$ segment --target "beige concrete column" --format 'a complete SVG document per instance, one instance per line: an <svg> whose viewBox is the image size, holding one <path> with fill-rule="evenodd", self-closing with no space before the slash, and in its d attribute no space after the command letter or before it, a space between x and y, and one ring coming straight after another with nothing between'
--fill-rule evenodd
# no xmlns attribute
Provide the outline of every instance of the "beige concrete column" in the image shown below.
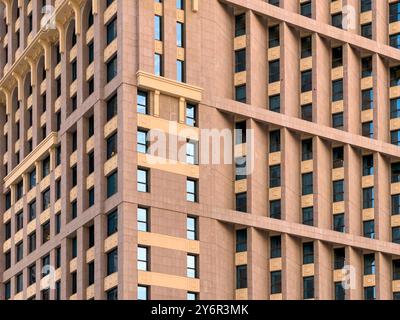
<svg viewBox="0 0 400 320"><path fill-rule="evenodd" d="M163 27L164 60L164 76L171 79L176 80L177 76L176 67L177 54L176 37L176 5L175 1L164 1L163 4L164 11L163 12ZM150 20L153 21L154 19Z"/></svg>
<svg viewBox="0 0 400 320"><path fill-rule="evenodd" d="M316 21L321 22L326 24L330 24L331 19L330 12L330 1L323 1L313 0L312 3L312 8L313 14L312 16Z"/></svg>
<svg viewBox="0 0 400 320"><path fill-rule="evenodd" d="M298 11L299 13L299 1L297 0L281 0L281 4L280 7L286 10L297 13Z"/></svg>
<svg viewBox="0 0 400 320"><path fill-rule="evenodd" d="M283 300L293 300L302 299L302 271L301 267L302 263L301 259L302 253L302 249L301 242L299 239L288 234L282 234L282 288Z"/></svg>
<svg viewBox="0 0 400 320"><path fill-rule="evenodd" d="M345 181L344 187L345 197L345 220L346 232L356 235L362 235L363 230L362 221L362 186L361 182L362 166L360 151L349 145L345 145L344 149L345 159L344 173Z"/></svg>
<svg viewBox="0 0 400 320"><path fill-rule="evenodd" d="M388 255L378 252L377 251L375 255L376 261L376 296L377 300L393 300L392 287L392 257Z"/></svg>
<svg viewBox="0 0 400 320"><path fill-rule="evenodd" d="M77 259L77 299L82 300L86 299L86 290L88 282L88 277L86 259L87 239L88 239L87 235L85 231L86 227L81 227L76 231L77 237L77 254L78 252Z"/></svg>
<svg viewBox="0 0 400 320"><path fill-rule="evenodd" d="M327 300L333 299L333 278L332 274L333 269L332 252L332 248L330 244L318 240L314 241L315 263L315 295L316 299L321 300Z"/></svg>
<svg viewBox="0 0 400 320"><path fill-rule="evenodd" d="M267 282L268 277L266 277L267 271L268 262L267 258L268 246L268 242L267 233L261 231L254 228L247 228L248 236L248 296L249 300L264 300L268 299L269 285L268 280Z"/></svg>
<svg viewBox="0 0 400 320"><path fill-rule="evenodd" d="M349 246L345 248L346 261L345 265L349 265L354 272L354 274L351 273L347 276L355 278L351 281L355 286L349 289L345 293L346 295L346 299L353 300L358 300L363 299L363 258L361 250Z"/></svg>
<svg viewBox="0 0 400 320"><path fill-rule="evenodd" d="M258 215L267 216L268 207L267 192L267 167L268 161L267 154L268 156L267 130L266 126L252 120L248 121L249 128L254 134L254 139L253 148L248 148L247 150L246 163L249 169L253 169L249 173L247 181L248 185L247 191L248 199L248 212ZM258 143L256 148L254 143Z"/></svg>
<svg viewBox="0 0 400 320"><path fill-rule="evenodd" d="M389 89L388 85L389 73L389 68L387 62L378 55L376 53L373 57L373 74L374 96L374 138L386 142L390 142L390 127L389 123L390 119L390 108Z"/></svg>
<svg viewBox="0 0 400 320"><path fill-rule="evenodd" d="M101 213L94 218L95 237L95 284L94 282L95 298L96 300L100 300L105 299L104 286L104 279L106 276L107 266L107 262L106 255L104 251L104 241L106 237L106 216Z"/></svg>
<svg viewBox="0 0 400 320"><path fill-rule="evenodd" d="M267 27L264 19L256 15L252 11L248 11L247 16L247 44L246 48L247 70L247 99L248 103L256 106L265 108L267 101L267 76L266 78L267 70Z"/></svg>
<svg viewBox="0 0 400 320"><path fill-rule="evenodd" d="M284 128L285 129L281 129L282 153L281 177L282 199L281 207L282 213L282 219L292 222L299 222L300 220L301 185L300 162L300 153L301 144L299 135L296 133Z"/></svg>
<svg viewBox="0 0 400 320"><path fill-rule="evenodd" d="M387 241L391 242L391 214L390 210L391 202L390 189L390 185L387 180L382 178L390 177L390 160L381 154L377 153L374 156L374 165L376 169L376 174L374 175L375 207L374 214L375 212L375 226L376 238L380 240Z"/></svg>
<svg viewBox="0 0 400 320"><path fill-rule="evenodd" d="M361 73L360 66L360 59L356 50L346 43L343 47L343 71L344 75L343 82L344 114L344 127L346 131L356 134L361 134L361 103L360 98L361 94L360 77Z"/></svg>
<svg viewBox="0 0 400 320"><path fill-rule="evenodd" d="M372 24L373 30L373 39L382 44L388 44L388 32L389 20L388 18L389 14L388 9L389 7L386 1L372 0L373 20Z"/></svg>
<svg viewBox="0 0 400 320"><path fill-rule="evenodd" d="M281 112L290 116L298 117L299 113L300 98L300 94L294 94L294 92L300 92L300 77L297 71L300 69L299 44L299 31L285 23L281 23L281 43L285 45L280 45L281 49L280 69L281 71L281 88L282 92L281 97Z"/></svg>
<svg viewBox="0 0 400 320"><path fill-rule="evenodd" d="M314 225L317 227L330 229L332 223L332 210L331 201L332 197L331 192L332 185L331 178L331 160L330 143L317 137L313 138L313 165L314 197L314 218L315 220Z"/></svg>
<svg viewBox="0 0 400 320"><path fill-rule="evenodd" d="M313 120L319 124L327 126L331 126L331 107L330 103L331 79L331 63L317 63L320 61L330 61L330 45L328 41L316 34L313 37L313 88L315 89L313 93ZM316 1L320 3L325 1Z"/></svg>

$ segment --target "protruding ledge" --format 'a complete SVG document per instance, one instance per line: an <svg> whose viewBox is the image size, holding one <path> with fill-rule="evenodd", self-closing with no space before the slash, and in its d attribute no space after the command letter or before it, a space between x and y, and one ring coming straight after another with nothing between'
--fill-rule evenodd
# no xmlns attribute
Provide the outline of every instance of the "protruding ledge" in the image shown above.
<svg viewBox="0 0 400 320"><path fill-rule="evenodd" d="M156 76L152 74L142 71L137 71L137 78L138 86L145 89L149 89L154 91L157 90L165 94L172 96L178 97L182 97L188 100L195 102L200 102L202 99L202 88L169 79L164 77Z"/></svg>

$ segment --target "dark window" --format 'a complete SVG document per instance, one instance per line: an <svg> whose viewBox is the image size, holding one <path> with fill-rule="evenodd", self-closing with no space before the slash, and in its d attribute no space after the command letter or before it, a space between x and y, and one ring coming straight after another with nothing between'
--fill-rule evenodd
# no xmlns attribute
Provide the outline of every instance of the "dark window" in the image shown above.
<svg viewBox="0 0 400 320"><path fill-rule="evenodd" d="M364 257L364 275L374 275L375 273L375 254L371 253L373 254L365 254Z"/></svg>
<svg viewBox="0 0 400 320"><path fill-rule="evenodd" d="M308 277L304 277L303 280L303 298L306 299L310 299L314 298L314 277L312 276Z"/></svg>
<svg viewBox="0 0 400 320"><path fill-rule="evenodd" d="M42 193L42 211L44 211L50 207L50 187L43 192Z"/></svg>
<svg viewBox="0 0 400 320"><path fill-rule="evenodd" d="M22 211L18 213L17 212L15 220L16 222L16 232L22 229L23 227L23 213Z"/></svg>
<svg viewBox="0 0 400 320"><path fill-rule="evenodd" d="M111 120L113 117L117 115L118 107L118 99L117 95L113 95L107 102L107 121Z"/></svg>
<svg viewBox="0 0 400 320"><path fill-rule="evenodd" d="M344 180L333 181L333 202L339 202L344 200Z"/></svg>
<svg viewBox="0 0 400 320"><path fill-rule="evenodd" d="M247 212L247 193L239 193L235 195L236 204L235 209L236 207L236 211L243 212Z"/></svg>
<svg viewBox="0 0 400 320"><path fill-rule="evenodd" d="M90 285L94 284L95 280L95 267L94 262L90 262L88 265L88 283L89 287Z"/></svg>
<svg viewBox="0 0 400 320"><path fill-rule="evenodd" d="M91 225L88 229L88 248L92 248L95 244L95 229L94 225Z"/></svg>
<svg viewBox="0 0 400 320"><path fill-rule="evenodd" d="M94 60L94 45L93 41L88 44L88 63L91 64Z"/></svg>
<svg viewBox="0 0 400 320"><path fill-rule="evenodd" d="M77 291L77 272L73 272L72 274L71 272L71 294L75 294Z"/></svg>
<svg viewBox="0 0 400 320"><path fill-rule="evenodd" d="M9 269L11 266L11 250L5 253L5 270Z"/></svg>
<svg viewBox="0 0 400 320"><path fill-rule="evenodd" d="M373 122L372 121L368 122L362 123L362 134L364 137L373 138L374 133L373 128Z"/></svg>
<svg viewBox="0 0 400 320"><path fill-rule="evenodd" d="M312 56L312 40L311 36L309 36L301 38L301 58L306 58Z"/></svg>
<svg viewBox="0 0 400 320"><path fill-rule="evenodd" d="M305 208L302 208L302 224L306 225L313 226L313 207L309 207Z"/></svg>
<svg viewBox="0 0 400 320"><path fill-rule="evenodd" d="M187 239L192 240L198 240L198 222L197 218L188 216L187 219ZM146 211L145 221L147 221L147 213ZM143 230L146 231L148 230ZM139 207L138 209L140 209ZM139 219L138 221L140 221ZM246 251L245 249L244 251Z"/></svg>
<svg viewBox="0 0 400 320"><path fill-rule="evenodd" d="M106 292L107 300L118 300L118 287L116 287L111 289Z"/></svg>
<svg viewBox="0 0 400 320"><path fill-rule="evenodd" d="M269 48L271 48L276 47L280 45L280 29L279 25L274 26L270 27L269 27L268 31L269 37Z"/></svg>
<svg viewBox="0 0 400 320"><path fill-rule="evenodd" d="M393 227L392 230L392 242L395 243L400 244L400 227Z"/></svg>
<svg viewBox="0 0 400 320"><path fill-rule="evenodd" d="M23 289L23 274L22 272L16 276L16 286L15 290L17 294L18 293L22 291Z"/></svg>
<svg viewBox="0 0 400 320"><path fill-rule="evenodd" d="M332 127L338 129L343 129L344 122L343 121L343 112L339 112L341 113L336 113L332 115Z"/></svg>
<svg viewBox="0 0 400 320"><path fill-rule="evenodd" d="M270 258L272 259L281 257L281 236L274 236L270 237Z"/></svg>
<svg viewBox="0 0 400 320"><path fill-rule="evenodd" d="M400 85L400 66L397 66L390 68L390 86L396 86Z"/></svg>
<svg viewBox="0 0 400 320"><path fill-rule="evenodd" d="M314 193L313 192L313 173L304 173L306 174L302 174L302 195L306 195Z"/></svg>
<svg viewBox="0 0 400 320"><path fill-rule="evenodd" d="M339 14L335 14L331 16L331 25L338 28L342 29L342 19L343 21L342 13L337 13Z"/></svg>
<svg viewBox="0 0 400 320"><path fill-rule="evenodd" d="M389 40L390 47L391 46L395 48L400 49L400 33L396 33L398 34L390 35Z"/></svg>
<svg viewBox="0 0 400 320"><path fill-rule="evenodd" d="M42 225L42 244L43 244L50 240L50 221L47 221L46 223Z"/></svg>
<svg viewBox="0 0 400 320"><path fill-rule="evenodd" d="M342 146L340 147L333 148L332 152L333 166L334 169L343 167L344 163L344 149Z"/></svg>
<svg viewBox="0 0 400 320"><path fill-rule="evenodd" d="M345 300L345 290L341 281L334 283L335 293L335 300Z"/></svg>
<svg viewBox="0 0 400 320"><path fill-rule="evenodd" d="M363 209L374 208L374 188L372 187L368 187L370 188L364 188L363 191Z"/></svg>
<svg viewBox="0 0 400 320"><path fill-rule="evenodd" d="M276 61L269 62L269 83L280 81L280 60L274 60Z"/></svg>
<svg viewBox="0 0 400 320"><path fill-rule="evenodd" d="M399 118L400 116L400 98L395 98L390 100L390 118L392 119Z"/></svg>
<svg viewBox="0 0 400 320"><path fill-rule="evenodd" d="M395 131L391 131L391 144L398 146L400 146L400 130L393 130Z"/></svg>
<svg viewBox="0 0 400 320"><path fill-rule="evenodd" d="M116 171L107 176L107 199L118 192L118 171Z"/></svg>
<svg viewBox="0 0 400 320"><path fill-rule="evenodd" d="M162 55L156 53L154 56L154 72L156 76L162 76L163 74L163 62Z"/></svg>
<svg viewBox="0 0 400 320"><path fill-rule="evenodd" d="M247 251L247 229L239 229L241 230L236 230L236 252L243 252Z"/></svg>
<svg viewBox="0 0 400 320"><path fill-rule="evenodd" d="M112 158L116 153L117 155L118 141L118 137L117 133L114 133L114 134L107 138L107 155L106 153L107 159L108 159Z"/></svg>
<svg viewBox="0 0 400 320"><path fill-rule="evenodd" d="M237 266L236 269L236 289L240 289L247 288L247 265L243 265L241 266Z"/></svg>
<svg viewBox="0 0 400 320"><path fill-rule="evenodd" d="M313 157L313 150L312 146L313 142L312 139L305 139L307 140L302 140L302 161L304 161L311 160Z"/></svg>
<svg viewBox="0 0 400 320"><path fill-rule="evenodd" d="M185 62L181 60L176 60L176 67L177 81L181 82L185 82Z"/></svg>
<svg viewBox="0 0 400 320"><path fill-rule="evenodd" d="M303 243L303 264L310 264L314 263L314 244L313 242L309 242L307 243Z"/></svg>
<svg viewBox="0 0 400 320"><path fill-rule="evenodd" d="M312 90L312 71L310 70L308 70L301 73L301 92L307 92Z"/></svg>
<svg viewBox="0 0 400 320"><path fill-rule="evenodd" d="M11 285L10 281L9 281L4 284L4 294L5 300L9 300L11 297Z"/></svg>
<svg viewBox="0 0 400 320"><path fill-rule="evenodd" d="M139 129L137 132L137 152L143 153L147 153L148 147L149 147L149 143L147 135L147 131L141 130Z"/></svg>
<svg viewBox="0 0 400 320"><path fill-rule="evenodd" d="M339 270L344 268L345 264L345 248L337 248L335 249L334 250L334 270Z"/></svg>
<svg viewBox="0 0 400 320"><path fill-rule="evenodd" d="M400 21L400 3L398 0L397 2L391 3L389 5L389 23Z"/></svg>
<svg viewBox="0 0 400 320"><path fill-rule="evenodd" d="M277 131L271 131L269 135L269 151L270 153L279 152L280 150L280 143L281 145L280 136L280 130L275 130Z"/></svg>
<svg viewBox="0 0 400 320"><path fill-rule="evenodd" d="M5 232L5 240L7 240L11 238L11 223L9 220L8 222L4 224Z"/></svg>
<svg viewBox="0 0 400 320"><path fill-rule="evenodd" d="M115 56L110 59L107 63L107 82L109 82L117 76L118 66L118 59L116 54Z"/></svg>
<svg viewBox="0 0 400 320"><path fill-rule="evenodd" d="M369 155L363 156L362 161L363 159L363 165L362 172L363 176L367 176L375 174L374 173L374 164L373 155L371 154Z"/></svg>
<svg viewBox="0 0 400 320"><path fill-rule="evenodd" d="M332 82L332 101L338 101L343 100L343 80L341 79Z"/></svg>
<svg viewBox="0 0 400 320"><path fill-rule="evenodd" d="M282 276L281 271L273 271L275 272L271 272L271 294L278 294L282 292Z"/></svg>
<svg viewBox="0 0 400 320"><path fill-rule="evenodd" d="M392 280L400 280L400 260L393 260L392 263Z"/></svg>
<svg viewBox="0 0 400 320"><path fill-rule="evenodd" d="M279 113L280 111L280 95L269 96L269 110L275 112Z"/></svg>
<svg viewBox="0 0 400 320"><path fill-rule="evenodd" d="M312 17L312 3L313 2L309 1L300 4L300 14L303 16L310 18Z"/></svg>
<svg viewBox="0 0 400 320"><path fill-rule="evenodd" d="M246 121L235 122L235 143L237 144L241 144L246 143ZM399 169L400 171L400 168Z"/></svg>
<svg viewBox="0 0 400 320"><path fill-rule="evenodd" d="M396 194L391 196L391 200L392 210L391 208L392 215L396 215L400 214L400 194Z"/></svg>
<svg viewBox="0 0 400 320"><path fill-rule="evenodd" d="M88 207L92 207L94 205L95 201L95 188L93 187L88 190Z"/></svg>
<svg viewBox="0 0 400 320"><path fill-rule="evenodd" d="M107 236L110 236L115 233L118 232L118 211L116 210L107 215Z"/></svg>
<svg viewBox="0 0 400 320"><path fill-rule="evenodd" d="M246 18L245 14L241 14L236 16L235 17L235 37L241 36L246 34Z"/></svg>
<svg viewBox="0 0 400 320"><path fill-rule="evenodd" d="M235 158L235 180L237 181L242 180L247 178L246 161L246 156L241 157Z"/></svg>
<svg viewBox="0 0 400 320"><path fill-rule="evenodd" d="M312 122L312 104L309 104L301 106L301 119Z"/></svg>
<svg viewBox="0 0 400 320"><path fill-rule="evenodd" d="M76 258L77 256L77 238L75 237L71 239L71 254L72 258Z"/></svg>
<svg viewBox="0 0 400 320"><path fill-rule="evenodd" d="M279 187L281 184L281 170L280 165L273 165L275 166L270 166L269 171L269 187L272 188Z"/></svg>
<svg viewBox="0 0 400 320"><path fill-rule="evenodd" d="M35 283L36 281L36 265L34 264L35 265L31 265L28 269L28 284L29 286Z"/></svg>
<svg viewBox="0 0 400 320"><path fill-rule="evenodd" d="M239 102L246 103L246 85L235 86L235 100Z"/></svg>
<svg viewBox="0 0 400 320"><path fill-rule="evenodd" d="M368 77L372 75L372 57L364 57L366 58L362 58L361 62L362 68L362 78Z"/></svg>
<svg viewBox="0 0 400 320"><path fill-rule="evenodd" d="M118 249L115 249L107 253L107 275L109 275L113 273L118 271Z"/></svg>
<svg viewBox="0 0 400 320"><path fill-rule="evenodd" d="M241 72L246 70L246 49L243 49L235 51L235 71L236 73Z"/></svg>
<svg viewBox="0 0 400 320"><path fill-rule="evenodd" d="M361 34L364 38L365 37L369 39L372 39L372 23L366 23L368 24L361 25Z"/></svg>
<svg viewBox="0 0 400 320"><path fill-rule="evenodd" d="M343 65L343 47L341 46L333 48L332 49L332 68L334 68L339 67Z"/></svg>
<svg viewBox="0 0 400 320"><path fill-rule="evenodd" d="M370 220L368 221L364 221L363 224L363 236L368 238L373 239L375 238L375 225L374 220Z"/></svg>
<svg viewBox="0 0 400 320"><path fill-rule="evenodd" d="M270 201L270 218L277 219L281 219L281 201L280 199L278 200Z"/></svg>
<svg viewBox="0 0 400 320"><path fill-rule="evenodd" d="M56 234L60 233L61 229L61 214L56 214L55 217L55 223L56 227L55 230Z"/></svg>
<svg viewBox="0 0 400 320"><path fill-rule="evenodd" d="M117 38L117 19L115 16L107 25L107 45L111 43L113 40Z"/></svg>
<svg viewBox="0 0 400 320"><path fill-rule="evenodd" d="M376 293L375 286L370 286L372 287L365 287L364 290L364 299L367 300L375 300L376 298Z"/></svg>
<svg viewBox="0 0 400 320"><path fill-rule="evenodd" d="M372 0L361 0L361 5L360 12L364 12L371 11L372 9Z"/></svg>
<svg viewBox="0 0 400 320"><path fill-rule="evenodd" d="M95 166L94 156L94 152L93 151L88 154L88 174L90 174L94 172Z"/></svg>
<svg viewBox="0 0 400 320"><path fill-rule="evenodd" d="M373 109L373 98L374 100L373 93L373 89L366 89L368 90L363 90L361 93L362 102L361 104L361 108L362 110L366 110Z"/></svg>
<svg viewBox="0 0 400 320"><path fill-rule="evenodd" d="M23 243L22 241L16 245L16 262L19 262L23 257Z"/></svg>

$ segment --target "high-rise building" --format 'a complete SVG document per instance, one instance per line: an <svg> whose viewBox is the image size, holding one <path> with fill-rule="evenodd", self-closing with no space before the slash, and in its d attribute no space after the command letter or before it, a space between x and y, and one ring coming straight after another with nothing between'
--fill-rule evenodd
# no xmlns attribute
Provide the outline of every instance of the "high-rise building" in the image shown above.
<svg viewBox="0 0 400 320"><path fill-rule="evenodd" d="M400 1L382 0L0 0L0 8L0 200L0 299L366 299L400 299Z"/></svg>

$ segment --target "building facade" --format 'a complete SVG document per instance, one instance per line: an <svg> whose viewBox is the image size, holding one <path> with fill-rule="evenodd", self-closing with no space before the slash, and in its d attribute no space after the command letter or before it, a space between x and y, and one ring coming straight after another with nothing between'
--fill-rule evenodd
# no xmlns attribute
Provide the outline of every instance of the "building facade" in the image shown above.
<svg viewBox="0 0 400 320"><path fill-rule="evenodd" d="M400 1L392 0L0 0L0 176L2 183L0 206L0 299L131 299L400 299L400 50ZM218 140L224 142L210 153L230 151L230 159L210 162L202 154ZM230 139L209 139L208 132L230 132ZM157 142L150 137L158 133L164 147L151 152Z"/></svg>

